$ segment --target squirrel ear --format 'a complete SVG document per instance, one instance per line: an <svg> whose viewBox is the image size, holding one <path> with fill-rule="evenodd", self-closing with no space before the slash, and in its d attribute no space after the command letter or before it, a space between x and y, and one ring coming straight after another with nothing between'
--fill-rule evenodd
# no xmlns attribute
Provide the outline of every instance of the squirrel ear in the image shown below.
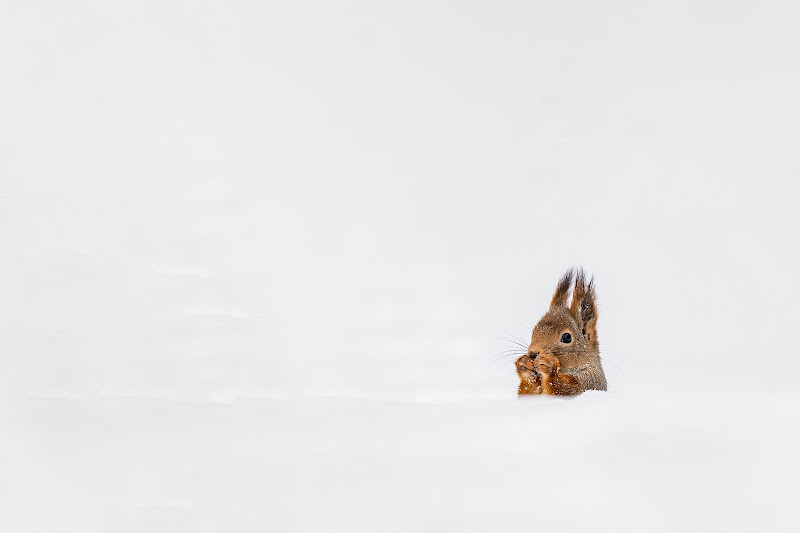
<svg viewBox="0 0 800 533"><path fill-rule="evenodd" d="M569 269L561 278L558 283L556 290L551 301L551 307L562 306L566 307L567 300L569 297L573 276L573 270Z"/></svg>
<svg viewBox="0 0 800 533"><path fill-rule="evenodd" d="M596 333L597 311L596 302L596 294L594 286L594 280L592 277L587 285L585 281L585 275L583 271L579 270L576 277L575 288L570 308L570 313L580 325L584 334L590 339L596 339Z"/></svg>
<svg viewBox="0 0 800 533"><path fill-rule="evenodd" d="M570 314L579 322L581 322L580 311L580 305L586 294L585 274L583 270L579 269L576 274L575 279L575 283L572 300L570 307Z"/></svg>

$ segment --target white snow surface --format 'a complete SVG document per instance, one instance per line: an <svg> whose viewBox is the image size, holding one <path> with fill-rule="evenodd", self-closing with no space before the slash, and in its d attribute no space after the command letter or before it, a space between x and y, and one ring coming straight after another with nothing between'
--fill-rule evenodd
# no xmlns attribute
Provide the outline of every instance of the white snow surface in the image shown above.
<svg viewBox="0 0 800 533"><path fill-rule="evenodd" d="M792 2L319 2L48 2L36 0L4 4L0 29L0 532L416 531L797 531L800 487L800 350L797 346L800 171L800 5ZM599 338L610 390L572 398L517 398L513 338L525 345L561 274L572 265L595 274L599 299Z"/></svg>

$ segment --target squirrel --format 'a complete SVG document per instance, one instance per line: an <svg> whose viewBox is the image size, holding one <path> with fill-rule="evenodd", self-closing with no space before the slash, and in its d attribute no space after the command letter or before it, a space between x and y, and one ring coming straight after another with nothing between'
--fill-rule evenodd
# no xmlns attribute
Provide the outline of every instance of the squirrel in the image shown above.
<svg viewBox="0 0 800 533"><path fill-rule="evenodd" d="M548 310L533 329L528 353L515 361L516 370L520 380L518 395L544 394L569 396L579 394L587 390L607 390L607 383L601 364L597 334L597 308L593 276L587 284L584 272L580 268L575 274L571 268L560 279ZM571 304L567 305L574 276L575 281Z"/></svg>

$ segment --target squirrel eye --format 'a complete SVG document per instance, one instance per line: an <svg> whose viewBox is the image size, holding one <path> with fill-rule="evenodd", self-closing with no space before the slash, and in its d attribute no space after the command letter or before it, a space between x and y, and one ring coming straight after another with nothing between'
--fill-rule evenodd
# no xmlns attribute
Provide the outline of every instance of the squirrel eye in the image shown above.
<svg viewBox="0 0 800 533"><path fill-rule="evenodd" d="M564 333L561 337L561 342L567 344L571 342L572 341L572 337L570 333Z"/></svg>

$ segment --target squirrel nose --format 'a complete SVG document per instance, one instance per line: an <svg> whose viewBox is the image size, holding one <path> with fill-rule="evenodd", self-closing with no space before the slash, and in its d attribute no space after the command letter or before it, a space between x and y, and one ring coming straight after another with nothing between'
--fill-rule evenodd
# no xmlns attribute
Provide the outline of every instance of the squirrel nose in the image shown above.
<svg viewBox="0 0 800 533"><path fill-rule="evenodd" d="M530 359L535 359L539 354L539 352L535 352L531 350L528 355L529 355Z"/></svg>

